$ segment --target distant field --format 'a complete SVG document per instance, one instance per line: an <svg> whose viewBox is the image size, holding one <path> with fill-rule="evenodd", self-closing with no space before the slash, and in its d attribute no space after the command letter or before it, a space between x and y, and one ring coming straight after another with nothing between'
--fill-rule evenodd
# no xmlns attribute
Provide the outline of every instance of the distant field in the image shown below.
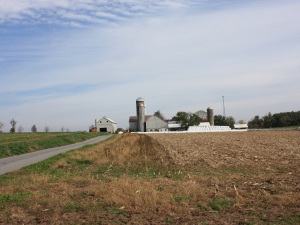
<svg viewBox="0 0 300 225"><path fill-rule="evenodd" d="M67 145L79 142L96 137L107 133L99 133L77 132L70 132L66 133L60 132L51 132L47 133L43 132L44 133L0 133L0 158L3 158L11 156L18 155L39 150L56 147Z"/></svg>
<svg viewBox="0 0 300 225"><path fill-rule="evenodd" d="M300 131L254 131L252 132L157 134L148 135L136 134L128 134L116 135L110 140L55 156L44 161L4 175L0 175L0 224L142 224L170 224L229 225L300 225Z"/></svg>

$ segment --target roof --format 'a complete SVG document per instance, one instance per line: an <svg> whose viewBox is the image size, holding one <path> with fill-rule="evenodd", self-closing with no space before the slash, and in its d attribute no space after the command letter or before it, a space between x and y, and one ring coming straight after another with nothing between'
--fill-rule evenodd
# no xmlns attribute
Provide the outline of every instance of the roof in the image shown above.
<svg viewBox="0 0 300 225"><path fill-rule="evenodd" d="M246 124L234 124L234 128L237 129L249 128L248 127L248 125Z"/></svg>
<svg viewBox="0 0 300 225"><path fill-rule="evenodd" d="M129 122L137 122L138 121L137 116L130 116L129 118ZM151 117L153 116L151 115L145 115L145 121L146 121Z"/></svg>
<svg viewBox="0 0 300 225"><path fill-rule="evenodd" d="M116 122L109 118L105 116L103 118L113 123L118 124Z"/></svg>
<svg viewBox="0 0 300 225"><path fill-rule="evenodd" d="M140 97L135 100L137 101L143 101L145 100L141 97Z"/></svg>
<svg viewBox="0 0 300 225"><path fill-rule="evenodd" d="M210 126L210 123L208 122L200 122L199 126Z"/></svg>

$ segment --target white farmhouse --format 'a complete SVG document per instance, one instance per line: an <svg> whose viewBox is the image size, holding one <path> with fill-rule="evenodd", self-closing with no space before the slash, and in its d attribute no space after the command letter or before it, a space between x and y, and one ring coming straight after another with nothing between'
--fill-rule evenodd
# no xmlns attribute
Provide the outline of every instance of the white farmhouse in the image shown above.
<svg viewBox="0 0 300 225"><path fill-rule="evenodd" d="M98 120L96 118L95 123L95 127L97 130L97 132L104 132L115 133L115 132L117 129L117 123L109 118L105 116L102 119Z"/></svg>

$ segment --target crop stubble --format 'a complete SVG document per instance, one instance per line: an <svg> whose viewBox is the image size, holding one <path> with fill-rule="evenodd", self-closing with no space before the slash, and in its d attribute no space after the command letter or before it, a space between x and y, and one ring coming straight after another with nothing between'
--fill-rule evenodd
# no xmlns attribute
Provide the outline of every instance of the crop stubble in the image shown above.
<svg viewBox="0 0 300 225"><path fill-rule="evenodd" d="M210 133L156 134L149 135L154 139L164 146L164 147L176 164L180 165L204 163L204 164L214 168L217 168L223 165L244 166L251 166L269 168L267 167L273 168L282 166L290 168L295 171L299 168L300 156L300 132L294 131L285 131L283 132L277 131L259 132L234 132Z"/></svg>
<svg viewBox="0 0 300 225"><path fill-rule="evenodd" d="M300 194L299 161L300 132L294 131L269 131L264 132L164 134L141 135L133 134L120 135L115 139L84 150L80 150L67 154L53 163L44 171L41 166L32 167L32 173L15 172L16 176L9 184L0 188L0 193L11 194L31 192L24 205L10 201L1 209L5 209L0 215L9 219L2 219L4 224L32 223L53 224L91 223L98 224L164 224L168 223L187 224L297 224L300 219L299 200Z"/></svg>

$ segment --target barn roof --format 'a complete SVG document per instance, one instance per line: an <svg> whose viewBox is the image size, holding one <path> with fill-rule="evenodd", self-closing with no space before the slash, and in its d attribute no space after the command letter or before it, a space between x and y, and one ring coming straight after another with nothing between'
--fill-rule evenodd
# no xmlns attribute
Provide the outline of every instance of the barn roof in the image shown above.
<svg viewBox="0 0 300 225"><path fill-rule="evenodd" d="M109 121L113 123L118 124L116 122L109 118L105 116L102 118L104 118Z"/></svg>

